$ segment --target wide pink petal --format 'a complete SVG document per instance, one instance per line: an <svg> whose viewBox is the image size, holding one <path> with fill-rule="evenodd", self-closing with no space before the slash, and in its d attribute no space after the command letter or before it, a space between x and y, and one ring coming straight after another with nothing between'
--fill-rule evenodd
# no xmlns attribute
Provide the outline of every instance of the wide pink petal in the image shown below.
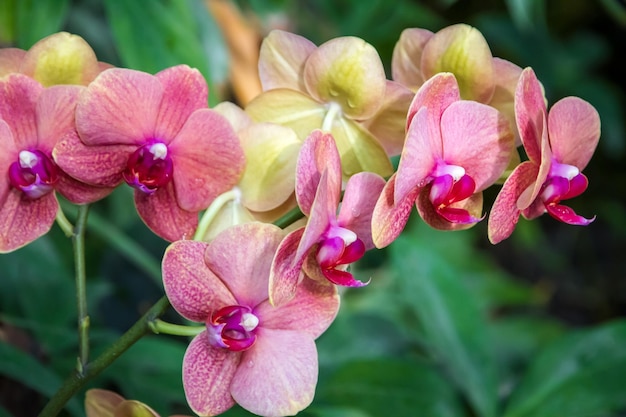
<svg viewBox="0 0 626 417"><path fill-rule="evenodd" d="M52 155L55 162L61 169L71 176L88 184L105 187L116 187L122 180L122 172L126 167L129 157L137 148L132 145L117 145L87 146L81 141L76 132L72 131L68 133L59 140L53 150Z"/></svg>
<svg viewBox="0 0 626 417"><path fill-rule="evenodd" d="M183 377L183 385L187 402L192 410L200 416L215 416L221 414L236 404L230 393L230 385L239 365L242 354L238 352L233 352L226 349L216 348L210 345L206 331L196 336L191 342L185 353L182 369Z"/></svg>
<svg viewBox="0 0 626 417"><path fill-rule="evenodd" d="M353 176L348 180L337 221L340 226L348 229L356 233L359 239L364 243L366 250L372 249L374 246L371 235L372 231L371 223L373 210L386 183L383 178L375 174L367 172L363 172Z"/></svg>
<svg viewBox="0 0 626 417"><path fill-rule="evenodd" d="M264 91L277 88L287 88L303 92L307 91L304 84L304 67L306 60L313 51L317 48L315 44L303 37L295 34L280 30L272 30L263 41L261 45L258 67L260 80Z"/></svg>
<svg viewBox="0 0 626 417"><path fill-rule="evenodd" d="M321 282L306 278L298 286L294 296L288 303L275 307L268 302L261 304L255 311L262 323L263 328L272 329L292 330L307 333L313 338L320 336L330 325L336 316L339 308L340 300L336 287L325 280Z"/></svg>
<svg viewBox="0 0 626 417"><path fill-rule="evenodd" d="M511 153L514 148L514 138L507 119L493 107L476 102L463 100L451 104L444 113L441 120L441 126L443 142L443 158L446 163L463 167L468 175L473 178L476 185L476 192L481 191L497 180L504 171L509 162Z"/></svg>
<svg viewBox="0 0 626 417"><path fill-rule="evenodd" d="M491 243L496 244L509 237L512 233L518 221L520 213L517 202L521 194L535 182L539 168L536 164L526 161L515 168L504 184L492 206L488 221L488 236Z"/></svg>
<svg viewBox="0 0 626 417"><path fill-rule="evenodd" d="M188 240L182 240L175 242L168 246L163 256L162 265L162 271L164 288L169 301L179 314L192 321L203 323L207 321L213 312L227 306L236 304L236 300L228 288L209 268L205 262L205 253L208 243Z"/></svg>
<svg viewBox="0 0 626 417"><path fill-rule="evenodd" d="M43 88L38 82L22 74L10 74L0 80L0 118L5 120L11 130L16 147L20 150L36 146L38 141L37 132L36 104Z"/></svg>
<svg viewBox="0 0 626 417"><path fill-rule="evenodd" d="M394 241L400 234L404 228L409 218L413 206L420 190L421 189L417 187L408 192L404 198L394 203L393 191L396 179L396 173L389 180L383 189L372 214L372 239L375 247L380 248L386 247Z"/></svg>
<svg viewBox="0 0 626 417"><path fill-rule="evenodd" d="M197 69L193 69L186 65L178 65L161 71L155 75L162 85L163 91L154 132L154 138L168 142L176 136L192 113L196 110L202 108L208 108L208 86L203 76Z"/></svg>
<svg viewBox="0 0 626 417"><path fill-rule="evenodd" d="M302 278L302 264L305 259L297 259L295 255L305 229L301 227L288 234L281 242L277 249L271 265L269 284L269 303L274 306L280 306L291 300L295 296L298 285Z"/></svg>
<svg viewBox="0 0 626 417"><path fill-rule="evenodd" d="M296 168L296 197L301 210L307 217L310 213L311 209L320 181L323 171L327 169L327 174L328 188L332 195L331 198L336 200L335 208L339 201L339 195L341 188L341 162L333 136L320 130L316 129L310 134L301 147Z"/></svg>
<svg viewBox="0 0 626 417"><path fill-rule="evenodd" d="M433 32L425 29L417 28L409 28L403 30L398 41L394 47L392 57L391 67L393 80L402 84L415 91L426 81L421 69L421 59L423 50L425 45L433 36Z"/></svg>
<svg viewBox="0 0 626 417"><path fill-rule="evenodd" d="M413 118L418 111L423 107L427 107L429 112L428 127L422 127L432 132L432 136L437 136L439 131L439 123L444 110L452 103L461 99L458 84L453 73L438 73L421 86L415 95L409 107L406 122L406 127L408 131Z"/></svg>
<svg viewBox="0 0 626 417"><path fill-rule="evenodd" d="M442 160L443 156L443 148L441 136L438 125L436 131L429 129L429 125L431 116L429 108L422 107L419 112L415 115L407 134L407 138L403 149L396 176L393 200L396 203L402 200L417 187L422 187L426 184L438 161Z"/></svg>
<svg viewBox="0 0 626 417"><path fill-rule="evenodd" d="M306 333L297 331L268 329L260 327L257 332L257 340L252 348L244 352L240 364L232 380L230 389L233 398L241 406L252 413L265 416L281 416L294 415L308 406L313 400L318 373L317 351L312 337Z"/></svg>
<svg viewBox="0 0 626 417"><path fill-rule="evenodd" d="M547 113L545 99L542 87L537 78L532 68L528 67L522 71L515 94L515 109L516 121L522 143L530 160L538 163L541 159L541 148L542 132L544 128L543 121Z"/></svg>
<svg viewBox="0 0 626 417"><path fill-rule="evenodd" d="M114 189L113 187L104 187L89 185L83 182L77 180L61 171L59 177L59 181L55 186L55 190L69 201L75 204L85 204L97 201L109 195Z"/></svg>
<svg viewBox="0 0 626 417"><path fill-rule="evenodd" d="M338 207L340 190L335 191L328 178L328 172L326 169L322 174L306 227L295 256L296 260L301 260L316 242L317 243L330 226L336 222L336 215Z"/></svg>
<svg viewBox="0 0 626 417"><path fill-rule="evenodd" d="M416 202L417 209L424 222L435 229L449 231L464 230L473 227L477 221L467 222L456 222L450 221L438 213L430 200L429 196L432 185L432 183L421 190ZM453 211L461 211L462 216L456 216L465 219L472 219L476 220L484 217L482 213L483 199L482 191L472 194L468 199L453 203L447 207ZM464 212L468 212L466 216Z"/></svg>
<svg viewBox="0 0 626 417"><path fill-rule="evenodd" d="M182 239L189 239L193 237L198 224L198 212L187 211L183 209L178 205L174 187L171 182L164 187L162 187L152 194L147 194L139 190L135 190L134 199L136 208L139 215L148 228L162 238L171 242Z"/></svg>
<svg viewBox="0 0 626 417"><path fill-rule="evenodd" d="M7 173L11 164L17 161L20 149L17 148L13 139L13 135L8 124L4 120L0 119L0 149L3 149L0 153L0 172L5 174L0 177L0 207L3 203L5 198L11 187Z"/></svg>
<svg viewBox="0 0 626 417"><path fill-rule="evenodd" d="M150 74L134 70L119 68L112 68L101 73L87 88L80 98L76 110L76 122L78 131L83 142L88 145L110 145L114 144L139 145L154 138L157 114L163 94L163 88L159 79ZM167 143L174 138L157 138Z"/></svg>
<svg viewBox="0 0 626 417"><path fill-rule="evenodd" d="M238 181L243 171L245 160L243 150L233 129L225 118L218 113L208 109L195 110L175 139L170 145L169 149L174 165L173 178L179 205L184 209L190 211L199 211L207 208L212 201L219 195L232 188Z"/></svg>
<svg viewBox="0 0 626 417"><path fill-rule="evenodd" d="M38 148L47 153L51 153L56 143L67 133L75 131L75 110L78 96L85 87L70 85L60 85L47 88L41 93L37 102L37 116Z"/></svg>
<svg viewBox="0 0 626 417"><path fill-rule="evenodd" d="M554 104L548 113L548 134L552 152L554 157L558 162L575 166L582 171L586 167L597 146L600 135L600 118L598 113L592 105L577 97L567 97Z"/></svg>
<svg viewBox="0 0 626 417"><path fill-rule="evenodd" d="M0 48L0 78L10 73L14 73L19 72L20 67L24 57L27 51L17 48Z"/></svg>
<svg viewBox="0 0 626 417"><path fill-rule="evenodd" d="M226 284L236 298L238 304L253 308L269 297L268 286L272 261L275 253L284 235L281 229L271 224L253 222L232 227L219 234L210 244L205 254L205 260L210 269Z"/></svg>
<svg viewBox="0 0 626 417"><path fill-rule="evenodd" d="M33 200L24 198L23 192L13 189L9 191L0 208L0 253L5 253L13 251L35 240L48 232L54 223L58 207L58 203L54 193L50 193L40 198Z"/></svg>

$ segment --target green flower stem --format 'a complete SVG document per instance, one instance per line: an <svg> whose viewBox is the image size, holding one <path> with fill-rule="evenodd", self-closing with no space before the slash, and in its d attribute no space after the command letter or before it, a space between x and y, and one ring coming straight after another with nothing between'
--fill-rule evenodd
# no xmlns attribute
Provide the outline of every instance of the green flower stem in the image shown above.
<svg viewBox="0 0 626 417"><path fill-rule="evenodd" d="M77 221L74 227L72 236L74 257L77 305L78 317L78 333L79 353L77 367L78 374L82 375L88 360L89 354L89 341L88 337L89 327L89 317L87 307L86 284L85 252L84 239L85 231L89 209L89 205L81 205L78 209Z"/></svg>
<svg viewBox="0 0 626 417"><path fill-rule="evenodd" d="M273 224L283 229L289 226L294 223L298 220L304 217L304 215L299 208L300 207L296 207L291 210L277 220L273 222Z"/></svg>
<svg viewBox="0 0 626 417"><path fill-rule="evenodd" d="M58 415L62 410L67 402L92 379L98 375L111 364L143 336L151 332L151 323L159 317L164 314L167 309L170 305L168 299L164 296L153 305L143 317L139 320L125 333L103 353L93 361L85 366L82 374L74 372L66 379L61 387L51 399L41 412L38 417L53 417Z"/></svg>
<svg viewBox="0 0 626 417"><path fill-rule="evenodd" d="M66 237L70 238L73 236L74 232L74 227L67 218L61 207L59 207L58 211L57 209L56 221L59 226L66 236Z"/></svg>
<svg viewBox="0 0 626 417"><path fill-rule="evenodd" d="M166 322L159 319L157 319L150 322L149 325L152 331L157 334L161 333L178 336L195 336L205 330L205 326L193 326L179 325Z"/></svg>
<svg viewBox="0 0 626 417"><path fill-rule="evenodd" d="M199 224L194 235L193 241L201 241L206 233L207 230L222 207L230 201L237 200L241 197L241 193L238 188L234 188L218 196L210 205L201 217Z"/></svg>

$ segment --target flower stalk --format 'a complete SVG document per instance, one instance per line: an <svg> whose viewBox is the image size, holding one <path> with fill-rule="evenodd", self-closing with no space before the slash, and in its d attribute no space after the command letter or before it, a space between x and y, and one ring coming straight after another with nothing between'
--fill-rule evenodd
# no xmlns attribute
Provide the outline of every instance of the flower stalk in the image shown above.
<svg viewBox="0 0 626 417"><path fill-rule="evenodd" d="M89 205L81 205L78 209L77 221L74 227L72 237L75 267L75 275L78 319L78 334L79 354L77 364L77 369L78 375L83 375L85 371L85 367L88 361L89 355L89 340L88 336L89 330L89 318L87 306L86 285L85 248L85 243L84 239L89 209Z"/></svg>

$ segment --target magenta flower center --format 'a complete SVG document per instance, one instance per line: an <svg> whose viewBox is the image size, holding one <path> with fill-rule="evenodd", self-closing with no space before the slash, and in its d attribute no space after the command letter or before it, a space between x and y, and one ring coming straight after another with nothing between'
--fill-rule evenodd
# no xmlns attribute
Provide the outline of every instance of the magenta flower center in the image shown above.
<svg viewBox="0 0 626 417"><path fill-rule="evenodd" d="M145 193L150 194L166 184L171 180L173 169L173 163L168 150L167 145L161 142L152 142L142 146L132 153L128 160L126 168L123 173L124 180L131 186Z"/></svg>
<svg viewBox="0 0 626 417"><path fill-rule="evenodd" d="M254 343L256 339L255 329L258 327L259 320L249 307L237 305L232 305L220 309L214 312L207 324L209 342L212 346L222 348L228 349L232 351L242 351L251 347Z"/></svg>
<svg viewBox="0 0 626 417"><path fill-rule="evenodd" d="M10 184L15 188L20 190L30 199L37 199L51 192L59 179L58 168L49 156L38 150L31 151L27 150L23 150L19 152L17 161L13 162L9 168L9 176Z"/></svg>
<svg viewBox="0 0 626 417"><path fill-rule="evenodd" d="M362 240L357 237L356 233L348 229L337 226L330 226L319 242L316 258L325 277L337 285L352 286L360 286L364 284L353 279L351 274L345 272L348 265L360 259L365 254L365 246Z"/></svg>
<svg viewBox="0 0 626 417"><path fill-rule="evenodd" d="M470 197L474 192L476 187L473 178L465 173L465 169L459 166L442 163L438 165L434 172L429 195L429 199L440 216L453 223L458 223L465 224L474 223L480 220L474 217L466 210L457 208L449 207L453 203L462 201Z"/></svg>

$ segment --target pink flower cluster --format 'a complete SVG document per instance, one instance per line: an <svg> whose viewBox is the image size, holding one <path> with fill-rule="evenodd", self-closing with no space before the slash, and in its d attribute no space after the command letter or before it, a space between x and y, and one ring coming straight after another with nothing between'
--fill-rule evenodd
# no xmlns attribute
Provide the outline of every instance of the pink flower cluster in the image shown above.
<svg viewBox="0 0 626 417"><path fill-rule="evenodd" d="M591 223L561 202L582 194L589 181L581 172L592 157L600 135L599 113L588 103L572 96L561 100L547 110L543 89L533 70L493 57L481 33L466 25L455 25L434 33L419 28L404 31L395 48L392 65L393 80L387 80L377 50L361 39L343 36L318 46L295 34L274 30L261 45L260 76L265 90L244 110L226 103L214 109L207 108L207 84L198 71L183 65L165 69L155 75L101 64L88 54L78 54L90 72L77 77L85 84L45 86L21 66L37 67L37 47L33 51L0 50L0 73L0 174L0 252L10 252L48 232L58 212L57 193L76 205L96 202L124 182L134 189L134 205L148 228L172 243L163 258L163 285L172 305L181 315L206 327L190 344L183 362L183 382L189 406L199 415L217 415L237 403L257 415L293 415L311 404L317 380L317 355L314 340L331 324L340 306L336 285L347 287L368 285L354 277L348 268L368 250L388 246L401 234L414 207L428 225L441 230L463 230L485 219L483 191L499 181L504 183L488 215L488 237L494 244L510 236L521 215L530 220L546 213L567 224L584 225ZM226 219L214 205L227 192L235 196L230 203L244 215ZM305 217L285 231L269 223L294 208ZM216 233L206 233L198 214L212 215ZM401 156L395 173L389 157ZM522 146L528 160L520 162L518 147Z"/></svg>

